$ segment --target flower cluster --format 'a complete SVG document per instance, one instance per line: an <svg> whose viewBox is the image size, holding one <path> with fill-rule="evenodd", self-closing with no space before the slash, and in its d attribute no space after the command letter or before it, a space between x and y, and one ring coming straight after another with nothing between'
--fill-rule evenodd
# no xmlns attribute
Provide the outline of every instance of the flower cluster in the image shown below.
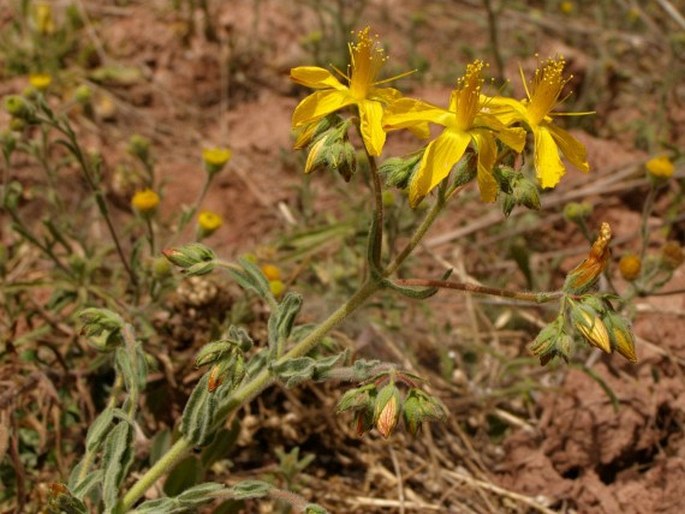
<svg viewBox="0 0 685 514"><path fill-rule="evenodd" d="M483 202L494 202L500 192L509 190L511 181L503 178L496 168L501 149L520 154L524 150L527 132L531 133L534 144L534 166L538 180L543 188L555 187L565 172L562 156L583 172L589 171L585 148L576 138L554 124L554 116L561 114L588 114L584 113L555 113L563 89L571 77L564 75L565 61L561 56L541 62L530 83L524 82L527 97L521 100L483 94L485 62L477 60L467 65L464 76L458 80L446 108L417 99L403 97L399 90L381 85L407 75L407 73L383 80L378 80L379 73L387 58L377 38L371 36L368 27L356 33L356 42L349 45L351 63L346 73L336 69L337 77L325 68L306 66L293 68L290 74L292 81L317 90L300 102L293 113L292 126L298 133L297 148L309 145L310 155L308 162L328 156L324 148L331 140L328 129L322 129L322 120L346 107L355 107L358 115L356 122L367 154L372 157L381 155L388 131L407 128L422 138L428 138L430 123L444 128L436 138L429 142L409 172L408 180L394 180L407 185L410 203L413 207L448 177L454 166L465 156L474 157L477 182Z"/></svg>

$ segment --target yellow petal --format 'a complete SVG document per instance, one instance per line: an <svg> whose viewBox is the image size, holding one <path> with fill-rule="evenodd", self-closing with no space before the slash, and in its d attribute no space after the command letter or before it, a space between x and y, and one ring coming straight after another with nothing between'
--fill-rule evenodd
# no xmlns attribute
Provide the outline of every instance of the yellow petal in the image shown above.
<svg viewBox="0 0 685 514"><path fill-rule="evenodd" d="M495 140L491 133L483 131L477 133L473 133L472 137L476 145L478 154L477 165L477 180L482 202L491 203L495 201L499 190L499 186L492 174L492 169L497 157L497 148Z"/></svg>
<svg viewBox="0 0 685 514"><path fill-rule="evenodd" d="M545 126L550 132L554 140L568 161L581 171L585 172L589 172L589 165L587 161L587 152L585 146L573 136L565 130L551 124L545 124Z"/></svg>
<svg viewBox="0 0 685 514"><path fill-rule="evenodd" d="M480 99L483 111L494 116L502 123L506 126L508 126L518 121L527 121L527 110L525 105L520 101L510 98L498 96L496 97L488 97L481 94Z"/></svg>
<svg viewBox="0 0 685 514"><path fill-rule="evenodd" d="M355 103L354 99L347 95L345 91L328 90L314 92L302 100L293 113L292 120L292 127L297 128L305 124L310 123L346 106Z"/></svg>
<svg viewBox="0 0 685 514"><path fill-rule="evenodd" d="M412 207L416 206L420 200L448 176L452 168L462 157L471 140L470 136L466 133L449 130L444 130L439 136L426 147L418 172L413 177L409 186L409 202Z"/></svg>
<svg viewBox="0 0 685 514"><path fill-rule="evenodd" d="M376 100L380 101L388 105L395 101L399 100L403 96L399 90L392 88L373 88L369 95L369 99Z"/></svg>
<svg viewBox="0 0 685 514"><path fill-rule="evenodd" d="M535 169L542 188L551 188L555 187L565 172L565 168L560 158L558 149L553 137L546 127L538 127L534 129L535 147Z"/></svg>
<svg viewBox="0 0 685 514"><path fill-rule="evenodd" d="M447 125L447 120L455 116L453 113L424 101L408 98L402 98L389 105L385 116L383 120L384 124L390 129L406 128L431 122L443 125Z"/></svg>
<svg viewBox="0 0 685 514"><path fill-rule="evenodd" d="M386 139L386 134L382 126L383 108L380 102L368 100L364 100L358 104L360 117L360 129L364 143L369 154L373 156L380 156Z"/></svg>
<svg viewBox="0 0 685 514"><path fill-rule="evenodd" d="M311 66L302 66L300 67L292 68L290 72L290 79L297 83L311 88L318 89L331 88L339 90L346 89L331 72L323 68Z"/></svg>
<svg viewBox="0 0 685 514"><path fill-rule="evenodd" d="M498 139L518 153L521 153L525 145L526 136L526 132L523 128L517 127L510 128L504 124L495 116L491 114L480 114L475 121L475 125L483 125L493 130Z"/></svg>

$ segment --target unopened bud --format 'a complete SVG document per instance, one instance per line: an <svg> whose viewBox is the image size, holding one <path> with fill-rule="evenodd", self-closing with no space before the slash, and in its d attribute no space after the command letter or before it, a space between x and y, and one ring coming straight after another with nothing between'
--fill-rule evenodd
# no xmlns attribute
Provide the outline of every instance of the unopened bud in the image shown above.
<svg viewBox="0 0 685 514"><path fill-rule="evenodd" d="M587 218L592 214L593 208L591 204L586 202L578 203L580 202L569 202L564 206L563 213L564 218L568 220L576 223L583 220Z"/></svg>
<svg viewBox="0 0 685 514"><path fill-rule="evenodd" d="M588 291L594 286L607 265L610 255L609 243L612 236L611 229L608 223L604 222L601 226L599 235L593 244L588 257L581 263L568 273L563 289L565 293L577 294L581 294Z"/></svg>
<svg viewBox="0 0 685 514"><path fill-rule="evenodd" d="M574 326L586 340L590 344L598 348L606 353L611 353L611 346L608 332L606 327L597 313L589 307L579 305L573 302L571 311L572 321Z"/></svg>
<svg viewBox="0 0 685 514"><path fill-rule="evenodd" d="M385 438L389 437L399 421L400 413L400 404L401 400L399 392L394 383L389 383L380 390L376 399L374 410L374 422L377 429L381 435Z"/></svg>
<svg viewBox="0 0 685 514"><path fill-rule="evenodd" d="M661 250L661 263L662 267L668 270L676 270L685 260L685 256L681 247L676 241L668 241L663 246Z"/></svg>
<svg viewBox="0 0 685 514"><path fill-rule="evenodd" d="M627 322L616 313L609 313L604 317L604 322L610 337L612 348L621 355L631 362L635 363L638 359L636 354L634 338L631 329Z"/></svg>
<svg viewBox="0 0 685 514"><path fill-rule="evenodd" d="M422 157L423 152L418 152L405 157L396 157L387 159L378 169L379 174L385 177L385 182L387 186L403 189L407 187L410 179Z"/></svg>
<svg viewBox="0 0 685 514"><path fill-rule="evenodd" d="M4 105L5 109L12 117L26 121L33 117L34 111L33 107L26 98L18 95L9 95L4 98Z"/></svg>
<svg viewBox="0 0 685 514"><path fill-rule="evenodd" d="M660 155L650 159L646 162L645 166L650 176L660 179L666 179L671 177L674 172L674 165L667 155Z"/></svg>
<svg viewBox="0 0 685 514"><path fill-rule="evenodd" d="M162 253L171 263L183 269L189 276L199 276L210 272L214 269L216 256L214 252L209 248L199 243L191 243L181 247L163 250Z"/></svg>
<svg viewBox="0 0 685 514"><path fill-rule="evenodd" d="M137 134L133 134L129 139L128 148L127 148L129 153L144 162L148 162L150 155L150 146L151 144L149 139L141 135Z"/></svg>

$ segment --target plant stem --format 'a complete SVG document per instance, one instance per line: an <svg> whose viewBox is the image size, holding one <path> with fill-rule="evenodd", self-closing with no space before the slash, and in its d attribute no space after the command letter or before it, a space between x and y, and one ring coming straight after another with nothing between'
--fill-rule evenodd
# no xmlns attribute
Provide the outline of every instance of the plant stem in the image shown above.
<svg viewBox="0 0 685 514"><path fill-rule="evenodd" d="M465 283L447 280L422 279L416 278L414 279L398 279L393 282L400 286L433 287L444 289L452 289L471 293L504 297L511 298L522 301L528 301L540 304L559 299L563 297L564 293L560 291L546 292L525 292L485 286L469 283Z"/></svg>
<svg viewBox="0 0 685 514"><path fill-rule="evenodd" d="M649 241L649 228L648 224L649 218L652 212L656 195L656 186L652 183L650 183L650 189L644 203L641 222L641 242L640 259L644 262L644 258Z"/></svg>
<svg viewBox="0 0 685 514"><path fill-rule="evenodd" d="M172 469L179 461L183 459L192 448L192 444L184 438L180 438L131 488L124 497L122 504L122 511L128 511L138 499L164 474Z"/></svg>
<svg viewBox="0 0 685 514"><path fill-rule="evenodd" d="M386 277L389 276L397 270L405 260L419 244L432 224L438 216L445 205L445 200L441 197L438 198L429 211L421 223L405 246L390 264L389 264L382 275Z"/></svg>
<svg viewBox="0 0 685 514"><path fill-rule="evenodd" d="M364 284L361 288L340 307L282 357L279 361L296 358L305 355L319 343L323 338L327 334L348 316L362 305L369 297L382 288L380 281L371 280ZM173 468L192 448L192 443L183 437L169 449L167 453L136 482L124 497L122 505L124 511L130 509L139 498L164 474ZM216 425L223 425L227 419L245 403L254 397L275 381L268 369L264 369L234 392L222 405L216 414Z"/></svg>
<svg viewBox="0 0 685 514"><path fill-rule="evenodd" d="M375 158L369 154L365 148L370 166L373 193L374 197L374 211L376 230L376 235L375 240L370 242L373 246L374 265L379 269L381 265L381 259L383 235L384 223L384 212L382 196L382 188Z"/></svg>

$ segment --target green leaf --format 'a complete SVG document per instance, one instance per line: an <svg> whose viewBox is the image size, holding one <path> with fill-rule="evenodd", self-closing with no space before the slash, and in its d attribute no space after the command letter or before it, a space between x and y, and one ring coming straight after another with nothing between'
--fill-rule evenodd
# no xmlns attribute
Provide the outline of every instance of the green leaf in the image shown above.
<svg viewBox="0 0 685 514"><path fill-rule="evenodd" d="M426 299L436 294L440 288L436 287L431 287L420 289L398 285L388 279L384 279L383 282L384 286L396 291L409 298L421 300ZM453 271L449 268L443 275L440 280L447 280Z"/></svg>
<svg viewBox="0 0 685 514"><path fill-rule="evenodd" d="M164 485L164 492L170 496L175 496L191 488L202 480L204 471L197 456L191 455L180 461L171 471L166 478Z"/></svg>
<svg viewBox="0 0 685 514"><path fill-rule="evenodd" d="M234 448L240 433L240 422L236 416L231 424L230 429L222 428L217 432L212 441L203 451L201 457L201 461L204 468L208 469L213 463L226 458L233 448Z"/></svg>
<svg viewBox="0 0 685 514"><path fill-rule="evenodd" d="M72 488L73 494L76 497L82 500L96 487L101 485L103 478L103 470L97 470L91 472L86 475L82 481L80 481L76 487Z"/></svg>
<svg viewBox="0 0 685 514"><path fill-rule="evenodd" d="M271 313L268 323L268 330L269 344L270 348L276 348L279 341L286 341L291 334L295 320L302 306L302 296L296 293L287 293L286 295L275 311Z"/></svg>
<svg viewBox="0 0 685 514"><path fill-rule="evenodd" d="M285 386L289 388L308 380L319 381L326 379L326 372L330 370L340 362L345 360L348 353L344 352L339 354L318 360L310 357L301 357L277 362L272 365L271 370L279 379L285 381Z"/></svg>
<svg viewBox="0 0 685 514"><path fill-rule="evenodd" d="M104 472L103 483L103 499L105 506L105 512L112 512L115 508L119 499L119 488L133 459L133 450L132 446L133 432L132 428L128 423L121 421L112 430L105 441L104 446L104 450L102 459Z"/></svg>
<svg viewBox="0 0 685 514"><path fill-rule="evenodd" d="M266 497L273 488L273 486L267 482L256 480L247 480L238 483L228 489L235 499L242 499L261 498Z"/></svg>
<svg viewBox="0 0 685 514"><path fill-rule="evenodd" d="M108 407L94 420L89 429L86 438L86 449L91 452L97 451L100 446L103 442L108 432L114 416L113 409Z"/></svg>
<svg viewBox="0 0 685 514"><path fill-rule="evenodd" d="M205 374L200 380L191 394L183 413L181 425L181 431L195 446L201 446L206 443L211 436L212 415L215 410L215 395L210 393L208 389L208 381L209 375Z"/></svg>

